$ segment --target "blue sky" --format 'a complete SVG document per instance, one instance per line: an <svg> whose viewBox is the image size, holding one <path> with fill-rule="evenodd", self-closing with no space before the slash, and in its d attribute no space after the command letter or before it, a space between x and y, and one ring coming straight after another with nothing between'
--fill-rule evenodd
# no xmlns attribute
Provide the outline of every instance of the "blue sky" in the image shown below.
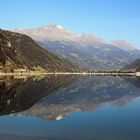
<svg viewBox="0 0 140 140"><path fill-rule="evenodd" d="M1 6L0 11L0 28L6 29L21 28L31 28L49 24L58 24L63 26L67 28L76 33L85 33L94 34L98 36L108 40L117 39L124 39L131 42L136 47L140 48L140 38L139 40L140 34L140 0L1 0L0 3Z"/></svg>

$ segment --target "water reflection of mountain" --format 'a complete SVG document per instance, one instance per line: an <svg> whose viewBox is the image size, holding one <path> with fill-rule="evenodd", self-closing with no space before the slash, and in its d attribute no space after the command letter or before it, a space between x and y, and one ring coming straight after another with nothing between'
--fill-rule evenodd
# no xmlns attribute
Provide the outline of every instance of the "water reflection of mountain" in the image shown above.
<svg viewBox="0 0 140 140"><path fill-rule="evenodd" d="M20 79L19 77L15 79L14 77L0 77L0 115L10 114L11 113L20 112L28 109L40 99L45 96L47 96L47 95L55 90L68 84L73 80L73 77L69 77L59 76L60 77L53 76L49 76L45 78L40 77L32 78L28 78Z"/></svg>
<svg viewBox="0 0 140 140"><path fill-rule="evenodd" d="M125 76L122 78L124 79L129 82L130 82L138 88L140 88L140 77L131 77L127 76L129 77Z"/></svg>
<svg viewBox="0 0 140 140"><path fill-rule="evenodd" d="M140 96L140 90L138 84L140 82L139 78L135 77L122 77L124 78L118 77L82 77L68 85L63 87L43 98L33 106L33 107L26 111L21 114L27 115L31 115L50 120L57 120L61 119L69 114L73 112L80 111L82 112L87 111L93 110L101 107L107 103L111 104L112 105L119 106L119 107L129 103L130 101L139 96Z"/></svg>
<svg viewBox="0 0 140 140"><path fill-rule="evenodd" d="M0 101L1 99L0 106L0 115L23 112L19 114L35 116L45 119L52 120L57 120L62 118L66 116L72 112L81 111L81 112L93 110L101 107L105 104L108 103L112 105L119 106L123 106L128 103L132 100L140 95L140 79L136 77L82 77L60 76L49 76L45 78L24 78L24 79L9 77L0 78L0 92L1 96Z"/></svg>

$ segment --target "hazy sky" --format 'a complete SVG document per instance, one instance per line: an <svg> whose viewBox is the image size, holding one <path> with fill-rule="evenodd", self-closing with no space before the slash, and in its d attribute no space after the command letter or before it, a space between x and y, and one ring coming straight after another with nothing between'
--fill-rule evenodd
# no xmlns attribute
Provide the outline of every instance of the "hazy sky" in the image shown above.
<svg viewBox="0 0 140 140"><path fill-rule="evenodd" d="M140 38L139 40L140 34L140 0L0 0L0 28L6 29L21 28L25 28L38 27L43 25L52 24L58 24L63 26L67 28L76 33L87 33L94 34L98 36L108 40L115 39L124 39L129 41L135 45L135 46L140 48Z"/></svg>

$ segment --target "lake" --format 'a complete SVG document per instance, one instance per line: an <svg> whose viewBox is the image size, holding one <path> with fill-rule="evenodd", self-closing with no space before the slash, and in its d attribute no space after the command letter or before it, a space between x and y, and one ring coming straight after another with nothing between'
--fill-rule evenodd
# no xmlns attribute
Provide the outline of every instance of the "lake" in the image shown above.
<svg viewBox="0 0 140 140"><path fill-rule="evenodd" d="M140 140L140 78L138 77L126 76L122 77L104 76L61 76L55 76L29 77L0 77L0 139L5 140L75 140Z"/></svg>

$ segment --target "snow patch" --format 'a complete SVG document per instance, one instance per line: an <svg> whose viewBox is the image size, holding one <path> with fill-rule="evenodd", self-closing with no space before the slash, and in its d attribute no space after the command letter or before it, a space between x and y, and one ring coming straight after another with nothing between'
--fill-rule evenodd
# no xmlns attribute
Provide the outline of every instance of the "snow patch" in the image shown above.
<svg viewBox="0 0 140 140"><path fill-rule="evenodd" d="M59 25L55 26L59 29L64 29L64 27Z"/></svg>
<svg viewBox="0 0 140 140"><path fill-rule="evenodd" d="M78 54L74 53L69 53L70 55L74 57L78 57Z"/></svg>
<svg viewBox="0 0 140 140"><path fill-rule="evenodd" d="M56 118L56 120L60 120L64 118L62 117L64 116L60 115Z"/></svg>

